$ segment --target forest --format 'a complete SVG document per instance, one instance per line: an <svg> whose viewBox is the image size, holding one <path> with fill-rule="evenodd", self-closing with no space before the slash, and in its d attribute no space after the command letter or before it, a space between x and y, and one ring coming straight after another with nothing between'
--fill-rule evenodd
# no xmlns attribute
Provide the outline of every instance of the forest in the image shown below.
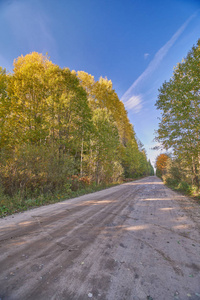
<svg viewBox="0 0 200 300"><path fill-rule="evenodd" d="M200 39L196 45L192 47L187 56L181 63L177 64L172 77L168 82L164 82L159 91L158 99L155 106L162 112L156 139L167 152L158 156L156 163L157 175L163 179L168 185L189 194L199 196L200 180Z"/></svg>
<svg viewBox="0 0 200 300"><path fill-rule="evenodd" d="M107 185L155 174L153 168L142 144L137 138L132 125L129 120L124 106L113 88L112 81L102 77L96 82L93 76L83 71L71 71L67 68L62 68L51 62L48 56L34 52L23 56L23 55L14 60L13 73L7 73L5 69L0 68L0 197L2 214L20 210L26 207L39 205L54 198L58 200L73 192L83 190L93 186Z"/></svg>

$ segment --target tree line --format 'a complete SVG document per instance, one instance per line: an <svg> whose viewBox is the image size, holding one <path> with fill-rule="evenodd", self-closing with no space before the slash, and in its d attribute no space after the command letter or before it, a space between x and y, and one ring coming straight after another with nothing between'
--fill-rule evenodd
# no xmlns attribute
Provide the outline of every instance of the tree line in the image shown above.
<svg viewBox="0 0 200 300"><path fill-rule="evenodd" d="M159 95L156 104L157 108L161 110L162 115L157 132L157 139L162 145L162 147L168 151L168 155L159 156L157 160L157 173L164 178L167 183L175 186L182 185L186 187L190 187L195 190L199 190L200 184L200 39L196 45L192 47L184 60L176 66L172 77L168 82L164 82L162 86L159 90ZM161 167L161 160L165 167Z"/></svg>
<svg viewBox="0 0 200 300"><path fill-rule="evenodd" d="M153 174L153 167L147 159L144 147L136 137L133 127L129 121L126 110L113 88L111 80L102 77L96 82L93 76L82 71L78 72L71 71L67 68L62 68L51 62L47 56L35 52L17 58L14 62L14 68L12 73L7 73L5 69L0 68L0 184L1 192L12 196L18 193L25 198L29 196L61 189L75 189L93 183L97 184L117 182L121 178L135 178Z"/></svg>

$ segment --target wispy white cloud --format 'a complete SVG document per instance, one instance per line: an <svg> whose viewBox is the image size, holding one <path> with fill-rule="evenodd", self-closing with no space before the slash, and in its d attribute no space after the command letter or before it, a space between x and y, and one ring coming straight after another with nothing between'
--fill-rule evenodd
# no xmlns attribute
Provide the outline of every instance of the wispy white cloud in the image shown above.
<svg viewBox="0 0 200 300"><path fill-rule="evenodd" d="M139 84L144 83L144 82L157 68L170 49L174 44L186 28L191 21L196 15L196 13L186 20L186 21L175 33L165 45L158 50L154 57L145 70L134 82L131 86L124 94L121 99L124 103L126 108L131 110L136 113L137 113L141 110L142 106L142 98L143 98L141 94L138 96L136 92L136 87L138 88ZM131 105L131 102L133 102L133 105ZM147 52L145 55L148 54Z"/></svg>
<svg viewBox="0 0 200 300"><path fill-rule="evenodd" d="M142 95L133 95L126 103L126 109L130 110L134 110L136 113L140 111L142 107L142 103L141 105L142 99Z"/></svg>
<svg viewBox="0 0 200 300"><path fill-rule="evenodd" d="M147 59L148 58L150 54L149 53L145 53L144 55L144 59Z"/></svg>

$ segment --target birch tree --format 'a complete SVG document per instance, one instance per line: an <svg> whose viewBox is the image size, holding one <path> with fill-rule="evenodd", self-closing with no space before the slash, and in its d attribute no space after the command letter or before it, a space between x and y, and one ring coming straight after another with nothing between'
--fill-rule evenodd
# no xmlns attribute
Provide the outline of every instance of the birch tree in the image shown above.
<svg viewBox="0 0 200 300"><path fill-rule="evenodd" d="M159 95L156 104L157 109L160 109L162 115L157 132L157 140L162 143L165 149L171 149L176 157L183 159L187 168L191 165L191 170L195 184L199 187L200 173L200 39L192 49L184 60L176 66L172 78L167 82L165 82L159 90Z"/></svg>

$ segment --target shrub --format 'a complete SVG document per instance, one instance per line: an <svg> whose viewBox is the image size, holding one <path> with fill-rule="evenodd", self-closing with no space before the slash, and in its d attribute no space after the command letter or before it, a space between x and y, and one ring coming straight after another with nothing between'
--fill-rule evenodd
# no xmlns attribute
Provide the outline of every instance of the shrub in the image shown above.
<svg viewBox="0 0 200 300"><path fill-rule="evenodd" d="M169 186L173 187L177 187L179 183L178 182L176 179L169 177L164 177L164 183L168 185Z"/></svg>
<svg viewBox="0 0 200 300"><path fill-rule="evenodd" d="M37 195L44 193L52 192L58 189L61 189L66 182L66 178L76 171L74 165L73 159L69 155L65 154L60 158L57 152L50 148L40 145L24 145L12 152L12 151L6 156L1 153L0 174L0 181L4 189L4 193L12 197L19 192L21 197L26 198L30 196Z"/></svg>
<svg viewBox="0 0 200 300"><path fill-rule="evenodd" d="M179 190L183 192L188 193L190 192L190 186L187 182L183 181L181 181L178 185L177 190Z"/></svg>
<svg viewBox="0 0 200 300"><path fill-rule="evenodd" d="M82 188L86 188L87 187L91 184L91 179L87 176L83 176L85 177L80 177L79 180L80 185Z"/></svg>

